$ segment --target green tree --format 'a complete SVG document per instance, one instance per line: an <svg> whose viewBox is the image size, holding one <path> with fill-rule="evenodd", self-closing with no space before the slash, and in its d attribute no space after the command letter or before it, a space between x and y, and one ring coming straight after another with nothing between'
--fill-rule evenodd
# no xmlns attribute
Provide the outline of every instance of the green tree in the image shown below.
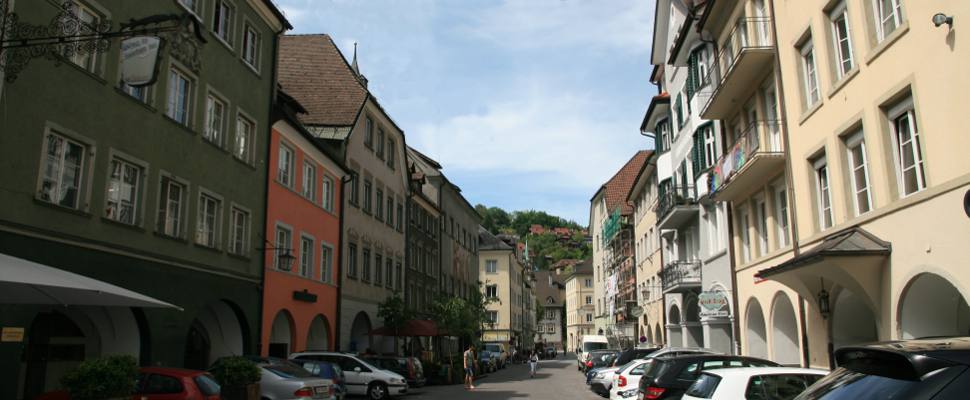
<svg viewBox="0 0 970 400"><path fill-rule="evenodd" d="M400 296L397 290L392 296L388 297L378 305L378 317L384 321L384 326L394 332L394 348L396 352L398 348L398 337L400 329L404 327L406 323L414 318L415 314L413 310L408 307L404 300Z"/></svg>

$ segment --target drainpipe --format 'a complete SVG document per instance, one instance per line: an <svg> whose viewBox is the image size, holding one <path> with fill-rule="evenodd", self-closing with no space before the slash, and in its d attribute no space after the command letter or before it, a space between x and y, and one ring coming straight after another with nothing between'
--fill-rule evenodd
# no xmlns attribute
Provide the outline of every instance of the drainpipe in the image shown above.
<svg viewBox="0 0 970 400"><path fill-rule="evenodd" d="M342 286L342 261L344 258L344 247L343 247L345 236L344 230L345 214L345 201L346 184L354 180L356 176L352 173L341 178L340 183L340 192L339 201L340 207L338 227L339 231L338 242L338 253L336 265L336 277L334 281L338 283L336 288L337 296L337 301L335 315L335 323L336 327L334 337L334 351L340 351L341 330Z"/></svg>
<svg viewBox="0 0 970 400"><path fill-rule="evenodd" d="M784 96L784 85L781 73L781 63L777 40L777 21L773 2L768 1L769 13L772 17L771 29L776 48L775 57L775 71L776 91L781 115L787 117L787 103ZM790 211L797 209L793 186L794 179L792 169L792 157L787 118L782 118L781 123L784 150L786 155L786 169L785 173L786 189ZM799 294L798 299L799 316L801 323L802 363L807 368L810 364L810 353L808 337L806 329L806 311L804 298ZM798 257L800 253L797 218L796 213L791 212L789 217L792 241L793 258Z"/></svg>

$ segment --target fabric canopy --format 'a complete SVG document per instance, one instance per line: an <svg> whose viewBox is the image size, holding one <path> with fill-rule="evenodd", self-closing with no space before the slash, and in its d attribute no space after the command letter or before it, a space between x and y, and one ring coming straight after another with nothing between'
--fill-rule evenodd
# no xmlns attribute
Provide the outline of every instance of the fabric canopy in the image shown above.
<svg viewBox="0 0 970 400"><path fill-rule="evenodd" d="M408 320L396 333L393 329L386 327L382 327L372 330L370 333L374 335L391 336L443 336L445 335L444 331L439 329L434 321L426 320Z"/></svg>
<svg viewBox="0 0 970 400"><path fill-rule="evenodd" d="M0 304L46 304L139 307L150 307L183 309L174 305L101 281L70 272L0 253Z"/></svg>

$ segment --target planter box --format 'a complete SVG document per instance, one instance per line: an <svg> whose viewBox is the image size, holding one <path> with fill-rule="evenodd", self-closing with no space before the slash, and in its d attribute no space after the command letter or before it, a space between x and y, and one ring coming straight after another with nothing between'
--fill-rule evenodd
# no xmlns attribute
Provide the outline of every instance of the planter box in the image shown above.
<svg viewBox="0 0 970 400"><path fill-rule="evenodd" d="M221 390L221 397L225 400L260 400L260 388L259 383L256 383L243 386L223 386Z"/></svg>

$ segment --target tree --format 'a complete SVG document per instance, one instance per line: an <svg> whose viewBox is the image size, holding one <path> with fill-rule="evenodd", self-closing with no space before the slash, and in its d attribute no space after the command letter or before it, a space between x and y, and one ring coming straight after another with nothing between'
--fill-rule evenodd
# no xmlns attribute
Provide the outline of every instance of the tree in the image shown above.
<svg viewBox="0 0 970 400"><path fill-rule="evenodd" d="M414 311L410 309L402 298L400 297L399 292L396 291L391 297L387 297L384 301L378 304L378 317L384 321L384 326L394 332L394 348L396 353L398 347L398 337L400 329L403 328L406 323L414 318Z"/></svg>

